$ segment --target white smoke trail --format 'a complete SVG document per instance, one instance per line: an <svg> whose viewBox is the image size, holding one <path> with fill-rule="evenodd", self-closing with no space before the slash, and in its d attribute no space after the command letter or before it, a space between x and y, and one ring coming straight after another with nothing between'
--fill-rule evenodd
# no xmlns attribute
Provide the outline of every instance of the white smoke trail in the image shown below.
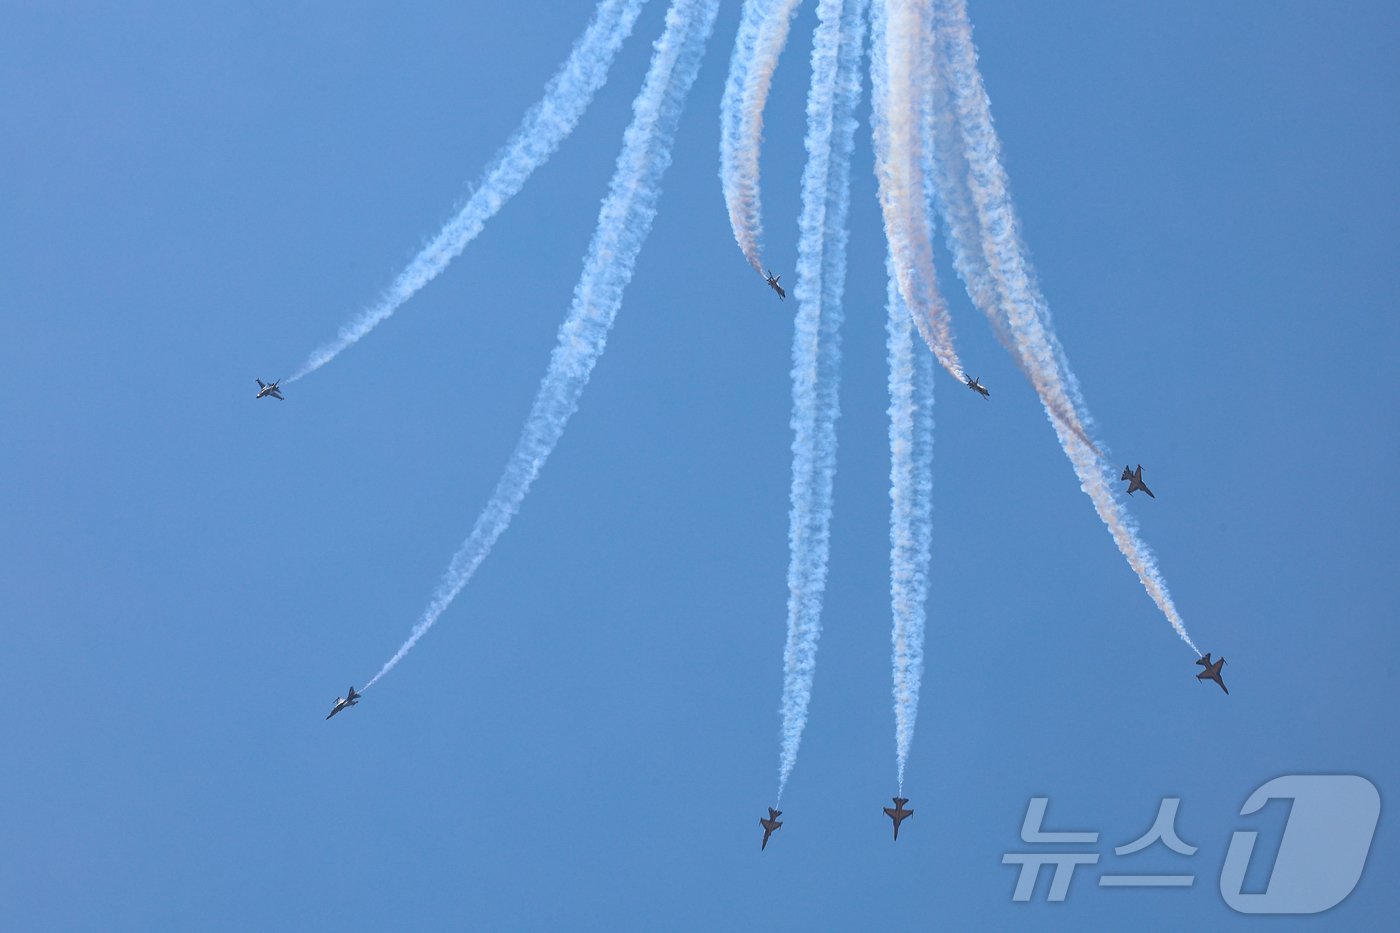
<svg viewBox="0 0 1400 933"><path fill-rule="evenodd" d="M808 717L827 574L837 443L835 424L839 414L840 329L845 278L850 168L859 99L867 0L820 0L807 108L806 162L802 183L802 205L795 296L798 304L792 355L793 409L791 424L794 432L791 494L788 629L785 649L778 801L793 768Z"/></svg>
<svg viewBox="0 0 1400 933"><path fill-rule="evenodd" d="M967 378L953 343L950 315L937 284L929 206L931 194L924 181L923 96L919 82L926 34L930 21L927 0L884 0L875 4L871 63L875 165L885 229L901 293L924 340L944 368L961 381Z"/></svg>
<svg viewBox="0 0 1400 933"><path fill-rule="evenodd" d="M1145 589L1182 640L1199 653L1186 630L1149 548L1139 537L1135 523L1114 494L1114 479L1088 436L1089 417L1079 389L1052 326L1047 305L1037 283L1022 242L986 94L978 68L964 0L949 0L938 7L937 42L956 118L969 196L944 196L940 204L973 203L978 243L959 238L955 250L963 263L980 262L997 296L996 307L981 309L1000 324L999 330L1010 337L1011 347L1038 394L1085 491ZM966 237L967 220L949 224L951 232Z"/></svg>
<svg viewBox="0 0 1400 933"><path fill-rule="evenodd" d="M721 105L720 161L722 186L735 238L748 262L761 275L764 271L760 257L762 229L759 187L761 141L764 109L780 54L786 42L792 18L801 0L745 0Z"/></svg>
<svg viewBox="0 0 1400 933"><path fill-rule="evenodd" d="M945 241L953 260L954 268L977 309L994 309L998 307L994 286L983 264L972 259L959 245L979 242L976 209L965 181L967 166L963 158L956 115L941 64L941 49L937 48L935 29L925 29L921 34L916 84L920 91L920 130L924 183L943 222ZM1004 333L1000 316L988 313L1005 345L1011 346L1009 336Z"/></svg>
<svg viewBox="0 0 1400 933"><path fill-rule="evenodd" d="M938 42L939 29L946 30L947 15L942 6L937 6L932 26L923 30L919 85L923 91L922 130L925 181L943 221L946 241L956 270L975 306L990 320L1002 344L1016 352L1017 345L1007 315L1002 312L999 284L979 248L981 237L979 208L967 181L969 168L964 154L960 126L945 59L946 42ZM1057 398L1042 398L1058 419L1098 456L1102 451L1090 435L1092 426L1071 373L1066 384L1071 401L1068 405ZM1065 372L1070 371L1052 327L1046 336ZM1014 359L1034 385L1035 377L1017 350Z"/></svg>
<svg viewBox="0 0 1400 933"><path fill-rule="evenodd" d="M530 109L513 137L498 151L464 207L406 267L379 300L341 328L335 339L316 349L293 375L284 380L290 384L317 370L372 331L446 268L482 230L486 222L519 192L533 171L549 159L571 132L605 81L616 54L631 32L645 0L602 0L584 33L576 42L568 59L547 85L543 97Z"/></svg>
<svg viewBox="0 0 1400 933"><path fill-rule="evenodd" d="M933 375L929 353L915 352L914 327L898 287L891 261L888 301L887 343L889 364L891 471L891 578L893 687L898 785L902 796L906 764L914 732L924 663L925 610L932 536Z"/></svg>
<svg viewBox="0 0 1400 933"><path fill-rule="evenodd" d="M634 268L637 255L650 230L664 172L669 165L676 127L711 31L719 0L673 0L662 37L658 40L644 85L633 106L634 117L628 131L567 318L519 441L492 496L447 570L407 640L366 686L366 690L396 666L443 613L473 575L511 521L540 470L557 443L602 352Z"/></svg>

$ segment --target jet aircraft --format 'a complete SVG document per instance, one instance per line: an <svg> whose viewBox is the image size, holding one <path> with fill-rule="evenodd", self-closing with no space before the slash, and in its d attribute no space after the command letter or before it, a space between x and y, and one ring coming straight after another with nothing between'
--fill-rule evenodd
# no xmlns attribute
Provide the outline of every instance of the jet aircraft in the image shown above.
<svg viewBox="0 0 1400 933"><path fill-rule="evenodd" d="M765 278L767 283L778 295L781 299L785 299L785 290L780 286L779 282L781 275L774 276L770 270L768 270Z"/></svg>
<svg viewBox="0 0 1400 933"><path fill-rule="evenodd" d="M1130 496L1136 490L1142 490L1150 497L1155 498L1155 496L1142 480L1142 467L1139 463L1135 472L1125 466L1121 479L1130 482L1127 491Z"/></svg>
<svg viewBox="0 0 1400 933"><path fill-rule="evenodd" d="M256 396L257 399L270 396L280 400L284 399L280 392L279 386L280 380L274 382L270 384L266 384L260 379L256 379L260 388Z"/></svg>
<svg viewBox="0 0 1400 933"><path fill-rule="evenodd" d="M969 377L965 375L965 381L967 386L974 391L980 394L985 399L989 399L989 390L984 386L980 384L979 380L975 377Z"/></svg>
<svg viewBox="0 0 1400 933"><path fill-rule="evenodd" d="M909 801L905 798L895 796L893 800L895 804L894 808L887 807L883 808L885 814L891 818L893 822L894 834L894 839L897 840L899 826L902 820L912 815L914 811L911 809L906 809L905 804Z"/></svg>
<svg viewBox="0 0 1400 933"><path fill-rule="evenodd" d="M358 704L361 694L357 693L353 685L349 689L347 697L338 698L333 708L330 713L326 718L328 720L344 709Z"/></svg>
<svg viewBox="0 0 1400 933"><path fill-rule="evenodd" d="M1206 669L1196 675L1199 681L1214 680L1228 696L1229 692L1222 679L1221 670L1225 662L1223 656L1212 664L1210 652L1201 657L1195 663Z"/></svg>
<svg viewBox="0 0 1400 933"><path fill-rule="evenodd" d="M772 833L782 826L782 822L778 821L777 817L781 815L781 811L768 807L769 817L766 819L760 818L760 824L764 829L764 833L761 846L761 850L766 848L767 842Z"/></svg>

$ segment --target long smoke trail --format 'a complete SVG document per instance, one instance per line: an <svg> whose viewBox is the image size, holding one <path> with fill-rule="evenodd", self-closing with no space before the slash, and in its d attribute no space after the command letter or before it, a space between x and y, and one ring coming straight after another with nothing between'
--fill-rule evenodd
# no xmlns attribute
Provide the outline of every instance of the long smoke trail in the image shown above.
<svg viewBox="0 0 1400 933"><path fill-rule="evenodd" d="M907 759L914 732L924 663L925 614L932 535L933 374L929 353L915 352L914 327L895 279L891 261L888 303L887 344L889 364L891 471L891 579L893 688L898 786L902 796Z"/></svg>
<svg viewBox="0 0 1400 933"><path fill-rule="evenodd" d="M1146 590L1182 640L1200 655L1186 630L1149 548L1140 538L1135 524L1114 494L1114 479L1087 436L1088 413L1065 355L1053 331L1046 302L1041 294L1022 242L986 94L978 68L964 0L949 0L939 6L938 40L957 123L971 204L975 205L978 242L959 241L956 249L966 262L980 261L998 296L996 309L983 308L1011 339L1011 347L1038 394L1087 495ZM941 199L944 204L959 204L957 195ZM966 230L967 224L950 224L950 230Z"/></svg>
<svg viewBox="0 0 1400 933"><path fill-rule="evenodd" d="M792 18L801 0L745 0L721 105L720 159L722 187L735 238L746 259L757 272L764 273L759 251L762 232L759 186L761 142L764 110L778 60L787 39Z"/></svg>
<svg viewBox="0 0 1400 933"><path fill-rule="evenodd" d="M572 131L603 84L618 50L629 36L645 0L601 0L584 34L576 42L568 59L547 85L543 97L529 110L515 134L495 156L465 206L407 266L378 301L342 327L335 339L317 348L286 382L294 382L322 367L394 314L396 310L446 268L482 230L486 222L519 192L533 171L548 160Z"/></svg>
<svg viewBox="0 0 1400 933"><path fill-rule="evenodd" d="M967 378L953 343L950 315L937 283L929 205L931 194L925 183L923 137L923 97L920 86L923 39L931 22L926 0L884 0L875 4L871 62L875 164L885 230L904 304L909 307L923 339L944 368L960 380Z"/></svg>
<svg viewBox="0 0 1400 933"><path fill-rule="evenodd" d="M956 105L945 61L946 41L939 43L939 29L946 31L947 14L942 6L937 6L932 25L922 31L918 83L923 92L921 126L925 183L934 195L955 269L974 304L993 325L1001 343L1014 351L1016 361L1033 385L1036 378L1017 348L1017 341L1003 307L1001 295L1005 292L981 250L980 210L967 179L970 170L966 160ZM1101 450L1089 434L1092 426L1071 374L1067 383L1068 403L1055 397L1041 397L1055 417L1098 455ZM1064 372L1069 373L1067 362L1050 327L1046 336Z"/></svg>
<svg viewBox="0 0 1400 933"><path fill-rule="evenodd" d="M840 330L845 277L850 168L859 99L867 0L820 0L807 108L806 162L802 183L802 203L795 296L798 302L792 355L793 409L791 424L794 432L791 494L788 624L785 656L778 800L792 771L808 716L827 574L837 443L835 426L839 413Z"/></svg>
<svg viewBox="0 0 1400 933"><path fill-rule="evenodd" d="M669 166L676 128L712 28L719 0L673 0L662 37L658 40L644 85L633 106L634 118L626 132L622 150L568 314L560 330L559 340L517 445L492 496L455 556L409 637L367 685L366 690L394 668L444 612L473 575L511 521L578 404L579 399L602 352L642 246L650 230L665 170Z"/></svg>
<svg viewBox="0 0 1400 933"><path fill-rule="evenodd" d="M954 268L977 309L997 309L998 302L993 283L984 265L966 254L960 244L979 242L976 208L965 180L968 166L963 158L958 125L941 60L942 51L937 47L935 29L927 28L921 33L916 83L920 91L920 129L922 165L926 189L930 191L943 225L946 243L953 260ZM989 311L988 316L997 327L1004 344L1011 346L1010 336L1001 329L1004 322L999 315Z"/></svg>

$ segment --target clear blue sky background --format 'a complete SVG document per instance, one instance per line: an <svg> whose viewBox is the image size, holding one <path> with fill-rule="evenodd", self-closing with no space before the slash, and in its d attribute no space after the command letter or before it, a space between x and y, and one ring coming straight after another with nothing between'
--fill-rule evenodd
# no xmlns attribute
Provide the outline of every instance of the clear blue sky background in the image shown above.
<svg viewBox="0 0 1400 933"><path fill-rule="evenodd" d="M740 6L727 1L686 114L654 231L584 403L524 508L474 582L414 653L356 709L324 723L334 696L366 680L398 646L495 483L552 349L665 5L653 0L582 127L454 265L385 327L276 402L254 402L254 377L282 377L379 291L447 217L566 54L592 3L518 0L508 3L3 4L0 20L0 925L11 930L589 928L1220 929L1247 923L1223 904L1215 882L1233 829L1278 833L1283 810L1237 815L1253 788L1284 772L1356 772L1377 783L1386 807L1366 875L1350 899L1325 916L1255 926L1374 929L1395 917L1397 754L1397 297L1400 12L1388 3L975 3L976 40L1027 237L1064 344L1115 458L1144 464L1158 499L1131 502L1198 644L1228 658L1229 698L1193 680L1192 658L1142 591L1080 491L1033 393L948 275L961 354L994 393L987 404L941 373L937 381L936 520L927 674L906 789L917 812L894 845L880 808L894 791L889 629L883 245L865 124L857 151L832 571L810 724L784 804L786 825L761 854L756 820L775 793L787 551L791 314L744 265L729 231L717 179L718 103ZM776 271L793 269L813 3L800 14L774 86L763 157L767 255ZM1077 876L1066 904L1011 904L1020 819L1031 795L1050 795L1052 828L1100 830L1102 864ZM1110 853L1143 833L1166 795L1183 798L1178 828L1197 855ZM1196 873L1192 890L1100 891L1100 871Z"/></svg>

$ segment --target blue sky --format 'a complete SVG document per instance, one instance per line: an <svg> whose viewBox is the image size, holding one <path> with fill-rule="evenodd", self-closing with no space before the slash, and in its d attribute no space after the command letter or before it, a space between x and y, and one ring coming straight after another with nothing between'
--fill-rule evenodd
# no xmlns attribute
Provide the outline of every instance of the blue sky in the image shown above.
<svg viewBox="0 0 1400 933"><path fill-rule="evenodd" d="M454 265L381 329L277 402L253 402L254 377L281 377L378 293L450 214L569 49L592 5L522 0L393 8L358 4L5 4L0 14L0 455L1 915L13 929L852 928L987 928L1374 927L1395 913L1397 754L1386 712L1398 700L1396 304L1399 13L1389 4L975 4L970 14L1025 234L1066 350L1113 456L1143 464L1158 499L1131 503L1198 645L1228 658L1229 698L1193 682L1191 658L1126 567L1075 481L1033 393L943 266L963 360L994 392L988 404L939 373L928 665L906 787L916 812L894 845L879 809L895 791L889 634L884 247L870 164L867 104L857 141L831 574L810 724L784 802L785 826L760 854L756 821L775 794L786 591L791 315L746 267L731 237L718 183L718 103L740 5L726 2L681 127L654 230L583 404L515 522L470 586L416 650L355 709L325 724L334 696L370 677L401 642L496 481L549 358L665 7L653 0L580 129ZM1291 772L1357 772L1378 785L1384 808L1366 874L1349 900L1320 917L1252 920L1226 908L1216 883L1232 830L1278 832L1279 810L1241 818L1243 800L1265 780ZM775 82L763 159L767 258L777 272L793 268L813 3L803 6ZM1077 876L1065 904L1011 903L1020 821L1031 795L1050 796L1050 828L1100 830L1102 865ZM1178 828L1196 856L1110 854L1147 830L1162 796L1182 797ZM1195 872L1187 891L1102 891L1093 878L1110 871Z"/></svg>

